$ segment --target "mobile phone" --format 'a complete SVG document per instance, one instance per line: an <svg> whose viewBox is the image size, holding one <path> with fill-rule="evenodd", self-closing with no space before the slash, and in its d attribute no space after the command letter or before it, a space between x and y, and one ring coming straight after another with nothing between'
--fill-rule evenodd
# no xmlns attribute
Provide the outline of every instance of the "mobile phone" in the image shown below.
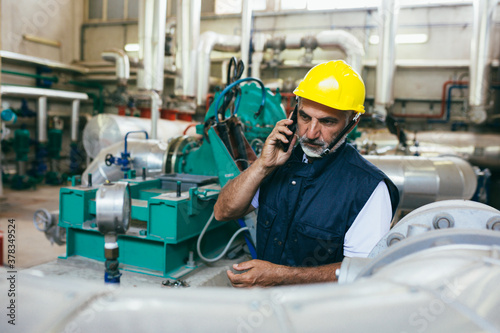
<svg viewBox="0 0 500 333"><path fill-rule="evenodd" d="M298 104L297 104L291 114L290 118L293 122L291 125L287 126L293 133L290 135L285 135L289 142L287 143L280 141L281 147L286 153L292 140L294 134L295 134L297 126L297 120Z"/></svg>

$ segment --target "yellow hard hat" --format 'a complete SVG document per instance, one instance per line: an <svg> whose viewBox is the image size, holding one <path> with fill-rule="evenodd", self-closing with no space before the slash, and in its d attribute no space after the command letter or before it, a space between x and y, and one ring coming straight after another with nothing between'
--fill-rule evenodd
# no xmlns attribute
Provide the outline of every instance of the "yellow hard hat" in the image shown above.
<svg viewBox="0 0 500 333"><path fill-rule="evenodd" d="M364 113L365 86L361 76L342 60L324 62L317 65L311 69L293 92L297 96L302 97L335 109L347 111L352 110L358 113Z"/></svg>

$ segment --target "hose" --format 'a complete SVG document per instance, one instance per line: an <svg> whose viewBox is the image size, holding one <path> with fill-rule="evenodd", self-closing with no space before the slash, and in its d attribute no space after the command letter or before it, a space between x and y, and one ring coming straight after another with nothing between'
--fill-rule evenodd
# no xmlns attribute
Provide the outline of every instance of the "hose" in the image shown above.
<svg viewBox="0 0 500 333"><path fill-rule="evenodd" d="M213 220L214 218L214 213L213 211L210 217L202 231L199 236L197 242L197 251L198 255L203 261L210 262L214 262L219 260L226 255L226 254L233 242L236 237L241 233L250 229L247 227L241 228L235 232L224 249L221 254L214 258L207 258L202 255L201 250L200 248L202 239L206 231Z"/></svg>
<svg viewBox="0 0 500 333"><path fill-rule="evenodd" d="M262 90L262 99L261 104L258 111L255 114L255 118L257 118L263 110L266 98L266 91L264 85L261 80L260 80L256 78L248 77L246 78L240 79L228 85L221 93L218 97L215 104L216 121L220 123L219 118L217 115L221 112L219 112L219 105L221 100L225 95L230 90L237 85L238 85L243 82L249 81L253 81L257 82L260 86ZM239 101L237 101L237 104L234 111L234 116L237 112L237 107L239 107ZM226 110L222 110L223 114Z"/></svg>

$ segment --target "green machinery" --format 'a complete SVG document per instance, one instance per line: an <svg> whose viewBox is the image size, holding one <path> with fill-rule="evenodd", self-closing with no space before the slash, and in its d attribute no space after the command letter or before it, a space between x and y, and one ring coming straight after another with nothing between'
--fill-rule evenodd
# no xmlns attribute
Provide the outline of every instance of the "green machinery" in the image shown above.
<svg viewBox="0 0 500 333"><path fill-rule="evenodd" d="M115 200L109 210L116 211L116 218L105 217L109 222L126 220L127 210L130 215L130 228L113 235L120 250L119 255L120 268L165 277L178 278L196 268L195 262L198 258L196 244L200 233L212 215L214 205L221 187L257 158L243 134L241 123L234 115L220 123L215 124L208 122L197 126L197 133L204 135L202 140L187 136L179 137L170 141L165 151L163 167L164 174L154 177L147 177L148 170L134 170L134 153L122 153L122 158L107 158L108 167L112 167L110 161L123 161L121 169L124 178L118 182L128 185L125 197L130 198L130 208L124 200ZM74 176L73 186L62 188L60 194L59 227L66 229L67 252L65 258L77 255L101 261L108 259L103 248L109 243L100 231L98 208L106 198L97 196L107 185L93 186L90 178L87 186L78 185ZM222 223L214 220L203 239L200 250L208 256L218 254L239 227L235 221ZM243 86L248 93L242 94L240 116L244 119L245 112L251 112L255 124L270 131L274 124L267 124L253 115L255 111L253 99L261 99L260 89L254 85ZM260 115L263 119L273 112L277 120L285 118L285 114L280 104L280 97L265 89L266 103ZM221 126L225 126L227 146L221 138ZM260 139L265 140L266 133Z"/></svg>

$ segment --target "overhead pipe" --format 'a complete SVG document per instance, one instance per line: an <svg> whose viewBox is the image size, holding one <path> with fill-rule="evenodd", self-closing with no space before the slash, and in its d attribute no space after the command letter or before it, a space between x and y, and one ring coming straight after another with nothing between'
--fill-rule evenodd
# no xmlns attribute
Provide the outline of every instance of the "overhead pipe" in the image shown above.
<svg viewBox="0 0 500 333"><path fill-rule="evenodd" d="M127 82L130 77L130 64L128 55L123 50L117 49L110 49L102 52L101 55L102 59L115 63L116 75L118 80L118 84L122 86L126 86Z"/></svg>
<svg viewBox="0 0 500 333"><path fill-rule="evenodd" d="M378 26L379 40L379 59L377 65L376 77L375 112L377 116L384 120L387 114L387 109L392 106L394 102L393 97L393 88L395 69L395 40L398 22L397 24L399 8L399 0L382 0L379 9L379 22Z"/></svg>
<svg viewBox="0 0 500 333"><path fill-rule="evenodd" d="M79 116L80 104L80 100L73 100L72 103L71 125L71 141L76 143L77 142L79 137L78 133L79 125Z"/></svg>
<svg viewBox="0 0 500 333"><path fill-rule="evenodd" d="M137 82L138 89L150 91L147 93L151 98L151 131L150 135L152 139L157 139L157 121L159 117L161 102L159 95L163 91L164 75L164 63L165 31L166 22L167 0L141 0L139 11L139 57L142 62L142 68L138 69Z"/></svg>
<svg viewBox="0 0 500 333"><path fill-rule="evenodd" d="M197 70L198 74L196 96L197 97L196 101L199 106L205 105L205 101L209 90L210 70L211 61L210 56L212 51L215 50L223 52L239 52L241 45L241 37L239 36L218 34L212 31L208 31L202 34L201 34L197 49L198 63Z"/></svg>
<svg viewBox="0 0 500 333"><path fill-rule="evenodd" d="M264 57L264 53L266 46L271 39L271 35L261 33L257 33L253 35L252 43L253 47L252 60L252 77L260 78L261 76L260 70L260 66L263 61Z"/></svg>
<svg viewBox="0 0 500 333"><path fill-rule="evenodd" d="M364 50L363 46L359 40L353 35L347 31L339 30L327 30L319 33L315 36L317 43L318 47L323 48L337 47L341 49L346 55L346 62L359 74L361 74L362 66L362 59L364 55Z"/></svg>
<svg viewBox="0 0 500 333"><path fill-rule="evenodd" d="M242 18L241 25L242 23L241 32L241 59L245 65L244 70L240 78L244 78L248 77L249 60L250 52L251 39L252 19L253 10L252 9L252 4L250 0L243 0L242 7Z"/></svg>
<svg viewBox="0 0 500 333"><path fill-rule="evenodd" d="M469 68L470 85L469 94L469 109L468 114L470 119L475 123L483 123L487 117L487 97L489 85L489 72L491 63L490 50L491 31L493 20L494 11L497 4L497 0L473 0L473 7L474 14L473 27L473 33L471 41L471 56Z"/></svg>

